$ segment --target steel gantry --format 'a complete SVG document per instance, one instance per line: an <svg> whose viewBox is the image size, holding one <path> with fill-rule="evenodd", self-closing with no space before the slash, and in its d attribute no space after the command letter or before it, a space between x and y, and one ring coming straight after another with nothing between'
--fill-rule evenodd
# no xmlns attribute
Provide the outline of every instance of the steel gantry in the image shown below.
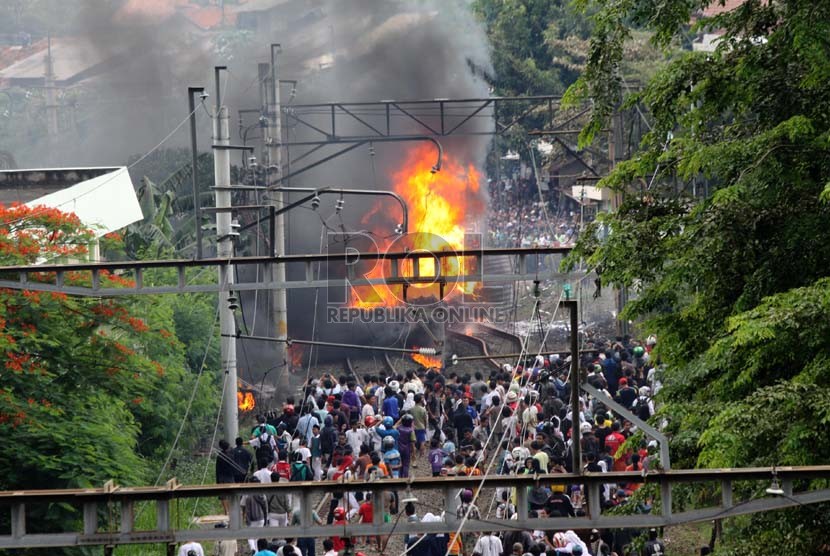
<svg viewBox="0 0 830 556"><path fill-rule="evenodd" d="M185 259L18 266L0 267L0 288L39 291L53 291L82 296L110 297L141 294L187 293L260 290L278 288L286 289L384 285L405 288L412 285L451 285L457 283L500 283L551 279L561 275L554 270L556 264L544 265L544 257L562 255L570 251L570 247L541 247L535 248L473 249L453 251L419 252L361 252L356 250L326 254L213 258L195 260ZM228 275L234 268L260 265L268 269L276 265L302 268L301 276L280 281L266 279L230 283L225 279L209 284L188 283L187 269L213 266ZM485 260L493 257L512 257L515 272L490 274L483 271ZM465 259L464 275L442 273L443 261ZM339 276L316 277L316 263L338 265ZM439 261L434 266L438 274L419 275L419 260ZM369 268L358 266L364 262L382 266L382 277L367 277ZM106 278L109 274L131 279L133 283L115 286ZM414 269L414 275L406 276L404 264ZM152 272L172 269L174 273Z"/></svg>
<svg viewBox="0 0 830 556"><path fill-rule="evenodd" d="M444 533L457 531L462 523L455 517L459 490L481 487L516 487L518 516L517 520L469 519L464 524L464 532L481 532L499 530L548 530L658 527L705 521L822 502L830 500L830 489L798 490L793 485L816 479L830 480L830 466L692 470L676 470L651 473L623 472L541 475L391 479L372 482L340 482L336 481L195 486L179 485L174 479L160 487L119 487L109 482L104 488L86 489L0 492L0 505L11 510L11 534L0 535L0 549L39 547L83 546L153 543L175 543L253 538L285 538ZM443 492L443 503L437 506L416 502L419 513L431 512L441 517L440 521L384 523L381 508L374 508L375 522L370 524L315 525L312 515L315 498L327 493L357 491L371 492L373 501L382 501L384 492L418 493L425 490ZM250 528L242 523L239 500L245 494L272 494L279 491L299 497L299 526ZM587 494L586 515L572 518L529 518L527 499L529 488L539 484L584 485ZM659 486L659 510L649 514L612 515L602 512L599 494L604 484L622 482ZM232 511L226 518L227 527L204 529L193 528L190 522L178 527L172 514L177 502L186 499L218 497L230 498ZM55 503L76 508L82 523L81 530L46 533L35 533L26 528L27 509ZM671 496L673 484L710 482L719 485L719 503L706 508L674 512ZM143 502L153 504L156 510L155 529L137 531L134 520L136 505ZM756 482L753 489L736 492L734 485L738 482ZM766 490L769 496L757 498L752 493L763 492L772 481L779 486Z"/></svg>

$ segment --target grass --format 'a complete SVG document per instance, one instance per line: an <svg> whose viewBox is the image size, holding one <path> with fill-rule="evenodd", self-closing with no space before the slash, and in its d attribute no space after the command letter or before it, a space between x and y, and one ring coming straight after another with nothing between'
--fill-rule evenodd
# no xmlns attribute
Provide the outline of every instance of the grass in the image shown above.
<svg viewBox="0 0 830 556"><path fill-rule="evenodd" d="M698 554L701 546L708 545L712 527L712 523L694 523L675 526L666 528L664 532L664 541L666 546L667 552L675 556L694 556Z"/></svg>

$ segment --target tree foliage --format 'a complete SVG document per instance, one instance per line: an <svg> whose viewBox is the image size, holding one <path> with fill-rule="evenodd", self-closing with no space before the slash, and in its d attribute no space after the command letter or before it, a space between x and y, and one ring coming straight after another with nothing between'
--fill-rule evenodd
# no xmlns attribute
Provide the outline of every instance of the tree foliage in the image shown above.
<svg viewBox="0 0 830 556"><path fill-rule="evenodd" d="M586 72L569 94L594 101L594 116L582 139L589 141L621 102L641 102L649 109L652 128L634 158L621 164L600 184L625 193L622 205L598 223L611 231L606 241L585 233L570 263L583 258L601 269L604 283L636 289L637 298L627 306L625 317L642 319L645 330L659 334L659 354L668 367L662 396L672 438L672 453L676 466L798 465L827 463L830 455L826 447L830 392L828 326L830 231L826 201L830 171L830 90L826 85L830 70L830 4L825 2L748 0L736 9L697 23L725 30L715 53L690 52L673 60L634 98L623 99L619 67L624 42L637 25L653 30L655 43L664 46L685 35L693 18L713 0L664 0L657 2L583 0L580 5L594 11L594 29ZM731 540L736 553L752 553L779 541L798 553L816 553L821 538L815 520L805 520L794 535L794 512L779 521L761 515L738 523ZM687 183L707 184L709 196L689 196Z"/></svg>
<svg viewBox="0 0 830 556"><path fill-rule="evenodd" d="M144 484L155 481L153 461L169 449L182 418L183 402L196 387L197 394L187 430L188 439L213 423L215 387L209 373L197 380L186 364L185 347L176 336L173 305L146 299L131 300L70 297L62 293L1 290L0 301L0 441L6 448L0 462L0 489L67 488L97 486L112 478L119 484ZM33 264L38 261L83 257L93 234L73 215L43 207L0 207L0 265ZM42 527L69 518L64 509L54 508L32 520ZM127 277L102 272L102 281L113 288L128 284ZM68 284L88 284L91 277L80 273L64 276ZM44 272L38 279L53 281L55 277Z"/></svg>

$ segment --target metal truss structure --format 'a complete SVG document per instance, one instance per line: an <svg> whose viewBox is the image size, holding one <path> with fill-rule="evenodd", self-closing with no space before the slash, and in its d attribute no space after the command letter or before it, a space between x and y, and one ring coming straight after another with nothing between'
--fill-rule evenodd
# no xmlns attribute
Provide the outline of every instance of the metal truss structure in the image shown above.
<svg viewBox="0 0 830 556"><path fill-rule="evenodd" d="M386 285L405 289L415 285L434 285L450 288L453 284L474 282L489 284L550 279L559 276L552 265L546 270L543 262L544 256L565 254L571 250L568 246L539 248L473 249L455 251L419 252L362 252L355 250L344 253L326 254L195 259L182 259L0 267L0 288L39 291L51 291L83 296L108 297L142 294L186 293L263 290L278 288L288 289ZM233 272L235 267L262 265L266 270L264 276L274 276L269 270L275 265L286 265L287 269L302 268L301 276L283 281L264 280L235 282L231 285L220 276ZM221 270L218 283L202 284L187 283L187 270L198 267L215 267ZM483 271L486 258L507 256L513 258L515 272L507 274L488 274ZM445 261L464 259L465 275L442 274ZM437 261L434 267L439 271L434 275L419 275L417 262L423 259ZM131 279L134 283L130 286L114 286L105 278L109 274ZM366 277L370 269L363 263L374 263L382 268L382 277ZM317 265L330 266L328 276L317 276ZM405 264L415 269L413 275L407 276L403 268Z"/></svg>
<svg viewBox="0 0 830 556"><path fill-rule="evenodd" d="M278 144L287 149L287 171L273 183L281 183L364 145L372 143L431 141L439 150L437 167L440 168L441 150L439 139L466 136L501 136L532 117L541 119L543 129L536 131L536 135L550 137L594 175L598 175L595 169L561 139L568 136L576 137L582 129L583 117L590 112L590 108L562 109L560 96L540 95L535 96L468 98L462 99L389 100L370 102L339 102L283 105L280 111L286 126L301 129L308 134L300 140L284 140ZM302 160L319 154L320 150L332 144L340 149L295 168ZM263 115L270 120L275 115L266 111Z"/></svg>
<svg viewBox="0 0 830 556"><path fill-rule="evenodd" d="M103 545L110 548L122 544L169 543L170 548L181 542L273 537L287 538L405 534L439 534L457 531L462 523L455 517L460 488L476 489L486 482L487 487L516 487L518 520L469 519L463 526L465 533L501 530L546 530L657 527L705 521L822 502L830 500L830 489L796 490L793 483L804 484L809 480L830 478L830 466L809 467L694 470L676 470L645 474L632 472L506 476L391 479L365 483L327 481L319 482L193 486L178 485L174 479L159 487L118 487L109 482L104 488L42 491L0 492L0 505L11 508L11 534L0 536L0 549ZM374 508L375 522L370 524L315 525L312 518L313 497L329 493L356 491L372 492L372 500L382 501L384 492L405 492L416 496L419 490L441 491L444 495L444 505L435 508L422 506L421 512L445 513L441 521L425 523L393 522L384 524L382 508ZM300 524L296 526L255 528L245 527L241 519L239 500L245 494L272 494L279 490L299 497ZM538 484L583 485L587 493L586 516L572 518L528 518L528 488ZM604 483L650 483L659 487L660 510L654 514L610 515L602 513L600 493ZM175 526L172 512L177 500L228 497L231 508L236 508L227 519L227 527L204 530ZM77 508L82 518L82 531L31 533L26 528L26 508L61 503ZM711 507L674 512L672 501L672 485L691 482L700 483L708 482L719 485L720 503ZM155 504L156 524L154 530L136 530L134 520L136 505L142 502ZM737 501L734 485L738 481L762 483L741 491L746 498ZM780 481L780 487L767 490L770 496L755 498L745 493L762 491L771 481Z"/></svg>

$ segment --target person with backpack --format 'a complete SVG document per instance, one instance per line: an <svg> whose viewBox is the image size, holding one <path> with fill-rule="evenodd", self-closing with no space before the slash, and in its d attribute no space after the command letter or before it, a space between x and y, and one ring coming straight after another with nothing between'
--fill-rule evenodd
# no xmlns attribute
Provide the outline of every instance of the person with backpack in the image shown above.
<svg viewBox="0 0 830 556"><path fill-rule="evenodd" d="M647 386L642 386L639 390L639 397L634 401L633 410L636 416L643 421L647 421L654 413L654 405L653 401L650 397L650 388Z"/></svg>
<svg viewBox="0 0 830 556"><path fill-rule="evenodd" d="M271 426L263 422L254 429L254 433L249 443L255 450L255 456L258 468L266 467L274 462L277 448L276 435L276 430Z"/></svg>
<svg viewBox="0 0 830 556"><path fill-rule="evenodd" d="M629 380L627 377L619 378L619 388L616 396L616 400L627 409L631 409L637 397L637 391L629 384Z"/></svg>
<svg viewBox="0 0 830 556"><path fill-rule="evenodd" d="M290 476L289 478L290 482L297 482L310 481L314 480L314 474L310 467L303 459L302 453L297 452L292 455L293 460L290 469Z"/></svg>

